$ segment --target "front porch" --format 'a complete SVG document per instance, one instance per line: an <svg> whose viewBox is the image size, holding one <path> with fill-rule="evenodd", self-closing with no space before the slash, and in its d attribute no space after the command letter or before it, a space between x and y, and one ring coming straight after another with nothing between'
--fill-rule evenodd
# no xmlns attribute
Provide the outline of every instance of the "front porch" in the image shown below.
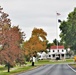
<svg viewBox="0 0 76 75"><path fill-rule="evenodd" d="M57 60L65 59L66 58L66 54L57 53L55 54L51 54L50 53L49 58L54 59L59 59Z"/></svg>

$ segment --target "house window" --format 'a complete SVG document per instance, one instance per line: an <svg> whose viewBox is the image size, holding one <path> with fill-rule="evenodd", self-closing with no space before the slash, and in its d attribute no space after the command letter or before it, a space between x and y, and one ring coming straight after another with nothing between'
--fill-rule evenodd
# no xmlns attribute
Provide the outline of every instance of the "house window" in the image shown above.
<svg viewBox="0 0 76 75"><path fill-rule="evenodd" d="M55 57L55 54L53 54L53 57Z"/></svg>
<svg viewBox="0 0 76 75"><path fill-rule="evenodd" d="M55 52L54 49L53 52Z"/></svg>
<svg viewBox="0 0 76 75"><path fill-rule="evenodd" d="M51 55L48 56L51 57Z"/></svg>
<svg viewBox="0 0 76 75"><path fill-rule="evenodd" d="M59 50L58 51L59 53Z"/></svg>
<svg viewBox="0 0 76 75"><path fill-rule="evenodd" d="M61 51L64 52L64 50Z"/></svg>
<svg viewBox="0 0 76 75"><path fill-rule="evenodd" d="M64 54L62 54L62 57L64 57Z"/></svg>

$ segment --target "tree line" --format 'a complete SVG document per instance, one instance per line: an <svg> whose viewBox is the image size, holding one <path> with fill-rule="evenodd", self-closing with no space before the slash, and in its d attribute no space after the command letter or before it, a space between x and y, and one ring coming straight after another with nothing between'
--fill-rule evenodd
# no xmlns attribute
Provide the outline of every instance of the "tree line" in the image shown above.
<svg viewBox="0 0 76 75"><path fill-rule="evenodd" d="M41 28L34 28L32 31L31 38L30 36L29 40L24 41L25 34L21 30L19 27L20 26L13 26L11 25L11 21L8 17L9 15L7 13L3 12L3 8L1 6L0 9L0 64L5 64L9 62L12 66L15 66L18 62L20 65L25 63L25 60L29 60L31 56L32 58L33 54L35 56L37 56L37 52L46 51L47 48L50 48L51 45L56 45L58 41L58 45L63 45L63 42L66 49L69 47L73 50L76 51L76 46L75 48L76 44L76 8L74 8L74 11L68 14L68 17L66 21L61 21L60 26L61 27L59 27L61 31L60 35L61 39L60 42L57 40L55 39L54 38L53 43L49 43L49 42L46 37L47 36L47 32L46 32Z"/></svg>

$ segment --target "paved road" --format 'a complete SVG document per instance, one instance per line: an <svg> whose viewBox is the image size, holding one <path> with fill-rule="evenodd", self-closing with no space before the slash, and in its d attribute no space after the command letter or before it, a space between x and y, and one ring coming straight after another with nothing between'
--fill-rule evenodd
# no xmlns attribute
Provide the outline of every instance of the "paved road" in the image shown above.
<svg viewBox="0 0 76 75"><path fill-rule="evenodd" d="M76 71L72 70L67 64L57 64L53 65L45 65L38 68L24 73L18 74L19 75L76 75Z"/></svg>

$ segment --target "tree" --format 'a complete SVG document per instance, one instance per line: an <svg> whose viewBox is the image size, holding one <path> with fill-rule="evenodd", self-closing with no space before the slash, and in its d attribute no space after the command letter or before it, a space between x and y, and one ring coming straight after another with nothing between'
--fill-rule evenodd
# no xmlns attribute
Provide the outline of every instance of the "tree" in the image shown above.
<svg viewBox="0 0 76 75"><path fill-rule="evenodd" d="M60 45L59 41L56 39L53 40L54 45L58 45L56 44Z"/></svg>
<svg viewBox="0 0 76 75"><path fill-rule="evenodd" d="M65 21L61 22L60 28L61 32L60 36L61 38L62 43L64 41L67 47L69 47L74 50L76 50L76 45L75 47L76 43L76 8L74 8L74 11L68 14L68 16L67 21Z"/></svg>
<svg viewBox="0 0 76 75"><path fill-rule="evenodd" d="M34 28L32 32L32 36L31 37L28 41L24 42L24 48L25 54L29 57L34 56L32 55L36 55L37 52L44 51L46 50L46 35L47 37L46 31L45 33L43 29L40 29Z"/></svg>
<svg viewBox="0 0 76 75"><path fill-rule="evenodd" d="M50 43L47 39L47 50L48 48L50 52L50 50L51 46L56 45L54 43Z"/></svg>
<svg viewBox="0 0 76 75"><path fill-rule="evenodd" d="M76 56L74 56L74 60L76 63Z"/></svg>
<svg viewBox="0 0 76 75"><path fill-rule="evenodd" d="M40 39L41 38L44 42L46 39L47 34L43 29L39 28L41 29L34 28L32 32L32 36L36 36L35 35Z"/></svg>
<svg viewBox="0 0 76 75"><path fill-rule="evenodd" d="M11 27L11 20L7 17L10 16L6 13L2 12L3 8L0 7L0 16L1 14L0 19L0 46L1 44L0 53L0 63L4 63L4 64L9 62L10 64L10 65L14 66L17 60L18 61L21 63L20 59L21 60L23 61L24 57L23 58L23 53L20 47L21 42L22 44L23 38L23 32L21 32L18 26L15 26Z"/></svg>

